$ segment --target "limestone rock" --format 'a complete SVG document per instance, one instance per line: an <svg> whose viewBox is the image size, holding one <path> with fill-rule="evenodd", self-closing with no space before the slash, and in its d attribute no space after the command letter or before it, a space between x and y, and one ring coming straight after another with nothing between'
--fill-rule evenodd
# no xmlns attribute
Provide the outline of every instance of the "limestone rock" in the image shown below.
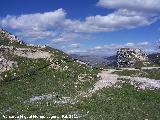
<svg viewBox="0 0 160 120"><path fill-rule="evenodd" d="M141 52L143 51L139 49L129 48L121 48L117 50L117 66L120 67L133 67L136 63L136 62L140 61L144 63L145 64L148 60L148 59L145 53Z"/></svg>

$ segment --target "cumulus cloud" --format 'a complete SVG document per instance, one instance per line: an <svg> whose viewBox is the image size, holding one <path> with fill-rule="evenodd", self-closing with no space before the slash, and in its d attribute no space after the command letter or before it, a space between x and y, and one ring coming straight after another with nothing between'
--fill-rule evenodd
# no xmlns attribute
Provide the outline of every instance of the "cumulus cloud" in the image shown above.
<svg viewBox="0 0 160 120"><path fill-rule="evenodd" d="M54 27L59 27L61 23L62 20L65 19L65 15L66 15L65 11L63 9L60 9L56 10L52 12L39 13L29 14L17 16L8 15L3 19L1 20L1 24L6 27L10 27L14 29L27 30L32 30L37 31L44 30Z"/></svg>
<svg viewBox="0 0 160 120"><path fill-rule="evenodd" d="M136 13L126 10L119 10L104 16L99 15L87 17L85 21L78 24L75 30L78 32L106 32L119 30L124 29L130 29L138 27L143 26L149 25L156 21L156 19L136 14Z"/></svg>
<svg viewBox="0 0 160 120"><path fill-rule="evenodd" d="M8 15L5 17L0 19L0 26L5 27L3 28L8 28L16 30L16 35L22 37L20 38L31 40L29 41L36 40L41 40L39 39L48 40L52 40L52 43L62 43L82 38L83 39L88 39L88 35L83 35L81 33L77 33L73 32L76 31L77 21L71 20L66 18L66 12L62 8L52 12L48 12L31 14L27 14L18 16Z"/></svg>
<svg viewBox="0 0 160 120"><path fill-rule="evenodd" d="M33 14L27 14L18 16L8 15L4 18L0 19L0 25L3 27L13 29L17 31L16 34L18 36L19 36L24 39L29 39L30 41L35 40L43 39L50 40L54 38L54 39L58 37L58 36L62 36L63 32L62 33L60 32L63 27L61 27L63 22L63 20L65 20L66 13L63 9L59 9L52 12L37 13Z"/></svg>
<svg viewBox="0 0 160 120"><path fill-rule="evenodd" d="M127 9L129 10L140 11L154 13L160 13L160 9L159 4L160 6L160 0L98 0L100 1L96 4L99 6L101 6L106 8L110 8L114 9L112 8L119 9Z"/></svg>
<svg viewBox="0 0 160 120"><path fill-rule="evenodd" d="M111 16L112 16L114 24L123 25L117 27L123 29L128 28L135 28L137 27L149 25L155 22L160 19L159 14L160 16L160 10L159 3L160 5L160 0L115 0L99 0L99 2L97 4L98 6L107 8L108 9L114 9L115 11L106 17ZM112 20L111 18L110 20Z"/></svg>
<svg viewBox="0 0 160 120"><path fill-rule="evenodd" d="M156 19L140 15L141 14L136 14L135 12L126 10L121 10L121 9L109 14L104 16L100 15L86 17L86 19L82 21L69 19L66 17L67 13L62 8L52 12L48 12L31 14L19 15L21 16L8 15L5 17L0 19L0 26L17 30L19 32L15 33L19 36L22 36L22 38L34 40L37 39L51 39L55 42L64 42L77 39L79 37L85 35L81 33L85 33L104 32L114 31L124 29L130 29L138 27L143 26L149 25L156 21Z"/></svg>

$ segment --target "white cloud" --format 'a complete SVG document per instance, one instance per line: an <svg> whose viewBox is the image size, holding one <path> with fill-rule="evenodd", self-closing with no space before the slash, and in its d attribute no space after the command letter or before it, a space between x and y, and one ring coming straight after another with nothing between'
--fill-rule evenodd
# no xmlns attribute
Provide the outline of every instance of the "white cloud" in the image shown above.
<svg viewBox="0 0 160 120"><path fill-rule="evenodd" d="M24 39L26 39L30 41L39 40L46 40L46 43L51 45L54 44L61 44L66 43L68 44L75 40L77 40L90 39L92 34L90 33L101 32L107 32L120 30L125 29L131 29L143 26L149 25L156 21L158 19L157 18L142 12L138 12L138 13L132 9L123 8L119 7L115 7L117 10L109 14L102 16L103 15L90 16L86 17L85 20L79 21L81 20L73 20L66 17L67 13L62 8L51 12L38 13L21 15L20 16L8 15L4 18L0 18L0 26L7 28L10 28L15 30L17 35ZM110 45L98 46L90 50L91 51L100 51L115 50L122 47L129 47L136 46L142 48L146 47L149 44L146 42L137 44L133 43L129 43L124 45L118 45L114 44ZM70 44L70 49L65 51L67 51L68 53L89 52L84 50L79 49L79 45L77 44ZM101 0L100 0L98 4L100 5L105 1Z"/></svg>
<svg viewBox="0 0 160 120"><path fill-rule="evenodd" d="M144 26L152 24L157 19L153 18L152 19L149 17L143 16L136 14L133 12L126 10L119 10L104 16L99 15L87 17L85 21L78 24L77 25L75 30L78 32L106 32L119 30L124 29L130 29L142 26Z"/></svg>
<svg viewBox="0 0 160 120"><path fill-rule="evenodd" d="M156 52L152 47L153 47L151 44L145 41L145 42L134 43L118 44L110 44L99 46L95 46L95 47L84 50L85 49L69 49L71 50L67 49L67 51L66 49L67 53L72 54L85 54L83 55L88 54L99 55L110 56L115 55L117 50L121 48L138 48L142 50L147 53L151 53Z"/></svg>
<svg viewBox="0 0 160 120"><path fill-rule="evenodd" d="M158 53L159 51L159 49L158 49L154 46L155 45L146 41L143 42L133 43L132 42L124 44L109 44L100 46L96 46L87 50L86 49L86 54L92 54L99 55L110 56L115 55L117 50L121 48L133 48L137 49L136 48L140 49L146 53L149 54L154 53Z"/></svg>
<svg viewBox="0 0 160 120"><path fill-rule="evenodd" d="M105 7L108 8L123 9L133 10L136 11L141 12L139 11L154 13L160 13L160 0L98 0L100 1L96 4L99 6Z"/></svg>
<svg viewBox="0 0 160 120"><path fill-rule="evenodd" d="M27 30L40 31L41 31L54 27L58 27L61 23L61 21L65 19L65 15L66 15L65 11L63 9L59 9L57 10L56 10L52 12L38 13L22 15L18 16L14 16L8 15L3 19L1 21L2 26L14 28L13 29Z"/></svg>
<svg viewBox="0 0 160 120"><path fill-rule="evenodd" d="M105 52L110 51L112 53L116 51L117 49L122 48L139 48L143 50L145 50L149 48L150 46L151 45L147 42L141 42L137 43L133 43L119 44L112 44L100 46L97 46L89 50L89 51L100 52Z"/></svg>
<svg viewBox="0 0 160 120"><path fill-rule="evenodd" d="M30 39L30 41L35 40L36 40L44 39L49 38L47 39L55 37L57 33L52 31L46 31L48 30L44 31L38 31L30 30L32 31L28 30L23 30L21 31L16 33L16 35L25 39Z"/></svg>
<svg viewBox="0 0 160 120"><path fill-rule="evenodd" d="M34 39L51 39L56 42L62 42L78 39L76 38L84 35L80 33L83 33L105 32L114 31L124 29L128 29L149 25L156 21L156 20L157 19L144 16L137 14L133 11L124 10L119 10L104 16L100 15L86 17L85 21L73 20L66 18L66 13L62 8L52 12L48 12L31 14L27 14L18 16L8 15L5 17L0 19L0 26L1 26L17 30L18 31L17 35L19 35L23 37L24 38L36 40Z"/></svg>
<svg viewBox="0 0 160 120"><path fill-rule="evenodd" d="M69 43L76 40L87 40L91 38L91 36L86 34L81 33L77 33L69 31L68 32L62 31L60 32L62 33L60 33L55 37L52 39L52 43L54 44Z"/></svg>
<svg viewBox="0 0 160 120"><path fill-rule="evenodd" d="M16 35L22 37L20 38L31 40L29 41L42 39L47 40L51 40L56 38L62 35L63 33L63 27L61 27L63 22L64 21L65 21L66 12L62 9L59 9L52 12L48 12L31 14L27 14L18 16L14 16L8 15L4 18L0 19L0 26L7 28L10 28L15 30L19 32L16 32Z"/></svg>
<svg viewBox="0 0 160 120"><path fill-rule="evenodd" d="M74 50L70 50L66 51L66 53L71 54L84 54L89 52L85 50L76 49L72 49Z"/></svg>
<svg viewBox="0 0 160 120"><path fill-rule="evenodd" d="M76 43L74 43L68 46L71 48L80 48L80 44Z"/></svg>
<svg viewBox="0 0 160 120"><path fill-rule="evenodd" d="M113 30L126 29L135 28L137 27L149 25L155 22L160 19L159 14L160 16L160 0L98 0L100 1L96 4L99 6L104 7L110 9L114 9L115 11L109 15L105 16L105 17L103 16L104 20L105 18L105 22L108 22L109 25L112 25ZM102 23L104 23L103 20ZM107 23L106 25L108 26Z"/></svg>
<svg viewBox="0 0 160 120"><path fill-rule="evenodd" d="M126 46L131 47L132 47L136 44L132 43L127 43Z"/></svg>
<svg viewBox="0 0 160 120"><path fill-rule="evenodd" d="M79 38L80 36L80 35L76 33L67 32L64 32L60 33L57 37L53 38L53 43L58 43L69 42Z"/></svg>

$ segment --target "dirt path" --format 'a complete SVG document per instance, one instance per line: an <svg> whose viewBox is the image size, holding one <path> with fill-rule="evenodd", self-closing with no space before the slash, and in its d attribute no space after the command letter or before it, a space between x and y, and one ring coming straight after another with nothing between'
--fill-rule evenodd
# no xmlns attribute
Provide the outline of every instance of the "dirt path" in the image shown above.
<svg viewBox="0 0 160 120"><path fill-rule="evenodd" d="M99 76L97 77L101 77L101 80L97 81L94 86L94 88L89 92L94 92L98 90L106 87L110 87L114 85L118 82L120 81L116 79L119 77L119 76L115 74L112 74L112 72L116 71L114 69L110 69L107 71L103 71L97 75Z"/></svg>
<svg viewBox="0 0 160 120"><path fill-rule="evenodd" d="M35 52L25 51L27 52L20 51L14 51L14 54L22 57L32 58L32 59L45 58L43 59L48 58L52 57L50 56L52 55L48 52L40 51L40 50Z"/></svg>
<svg viewBox="0 0 160 120"><path fill-rule="evenodd" d="M89 90L89 92L88 96L90 96L90 95L98 90L103 89L101 88L112 87L119 87L121 86L116 86L116 83L121 82L125 82L125 80L122 79L126 79L126 81L132 85L136 88L143 90L147 89L151 90L160 89L160 80L156 80L143 77L137 77L123 76L119 76L115 74L111 74L115 71L119 71L118 70L112 69L108 69L108 71L103 71L97 75L101 77L101 80L97 81L95 84L93 89ZM119 77L120 79L118 79ZM120 80L121 78L122 80Z"/></svg>

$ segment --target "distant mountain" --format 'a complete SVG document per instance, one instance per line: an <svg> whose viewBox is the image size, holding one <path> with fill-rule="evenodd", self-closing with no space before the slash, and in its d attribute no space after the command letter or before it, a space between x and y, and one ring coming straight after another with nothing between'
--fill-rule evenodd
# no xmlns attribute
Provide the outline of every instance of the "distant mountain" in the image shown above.
<svg viewBox="0 0 160 120"><path fill-rule="evenodd" d="M155 64L160 65L160 53L155 53L153 54L149 54L148 56L149 60Z"/></svg>
<svg viewBox="0 0 160 120"><path fill-rule="evenodd" d="M74 59L79 60L95 67L97 66L100 67L108 67L106 68L110 67L113 68L117 67L117 55L110 56L106 56L92 55L86 55L74 54L69 55ZM132 52L134 53L130 55L134 57L134 59L131 59L136 61L134 66L132 67L143 66L149 66L160 65L160 53L151 54L147 55L143 54L143 52L137 52L137 53L133 51ZM124 56L123 58L127 58L126 59L128 58Z"/></svg>
<svg viewBox="0 0 160 120"><path fill-rule="evenodd" d="M70 56L75 59L77 59L86 63L93 66L104 67L116 67L116 59L117 61L116 55L110 56L109 57L107 56L91 55L83 55L75 54L71 54Z"/></svg>

